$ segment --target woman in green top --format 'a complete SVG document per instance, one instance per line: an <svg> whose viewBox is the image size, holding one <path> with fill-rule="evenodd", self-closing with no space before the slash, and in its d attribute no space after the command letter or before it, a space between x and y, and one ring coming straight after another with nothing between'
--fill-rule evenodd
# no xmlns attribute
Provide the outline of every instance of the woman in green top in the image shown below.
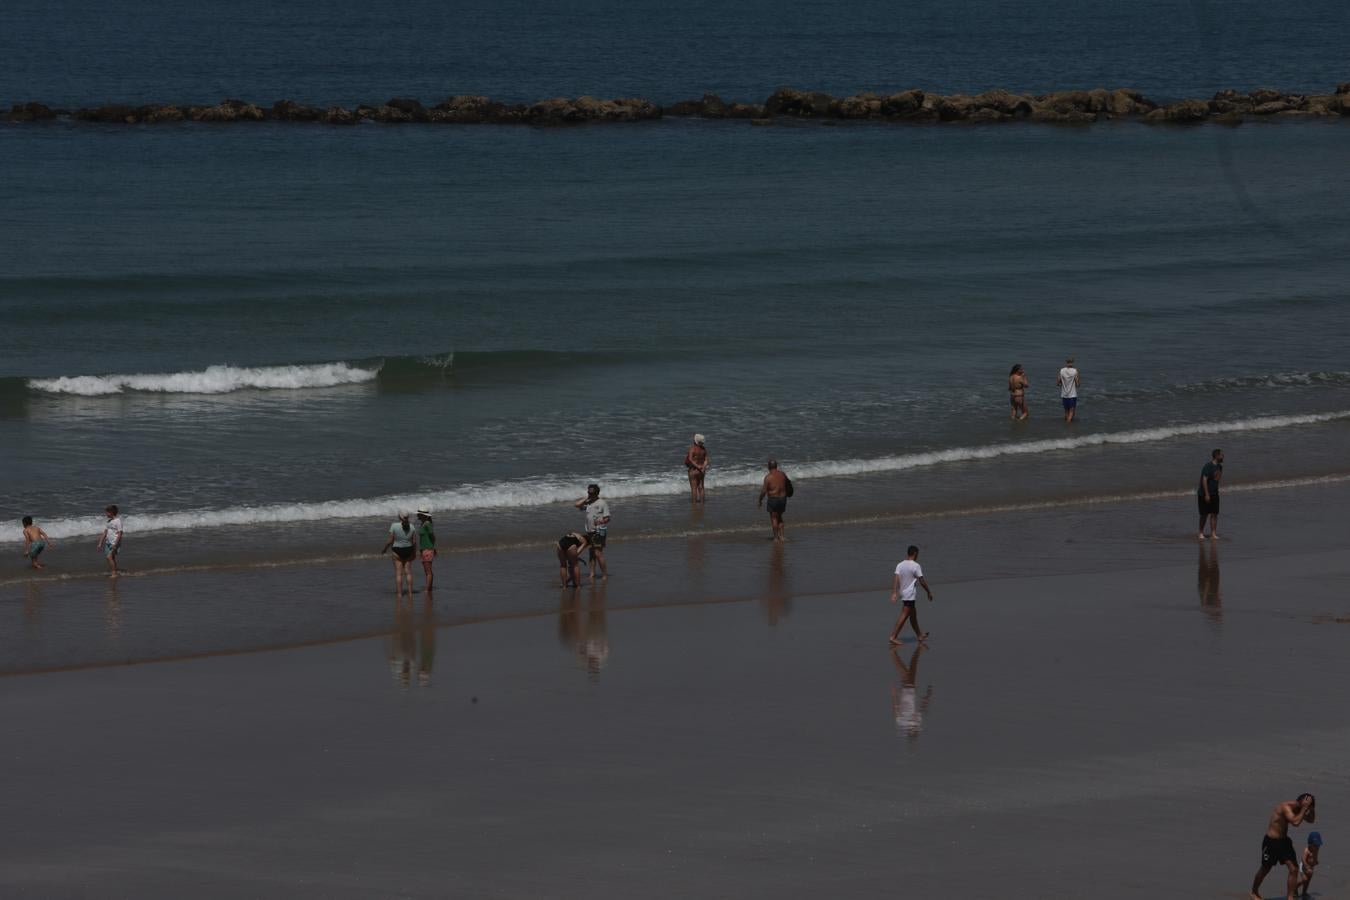
<svg viewBox="0 0 1350 900"><path fill-rule="evenodd" d="M417 510L418 525L417 531L420 556L425 576L425 590L432 591L434 578L433 565L437 552L435 546L435 537L432 518L429 509L423 508Z"/></svg>

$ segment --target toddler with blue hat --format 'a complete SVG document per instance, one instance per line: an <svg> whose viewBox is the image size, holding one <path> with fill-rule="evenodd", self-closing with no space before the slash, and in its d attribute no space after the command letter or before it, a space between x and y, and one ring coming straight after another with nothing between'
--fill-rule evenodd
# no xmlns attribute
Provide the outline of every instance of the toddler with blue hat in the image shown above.
<svg viewBox="0 0 1350 900"><path fill-rule="evenodd" d="M1308 887L1317 865L1320 848L1322 844L1322 838L1319 832L1313 831L1308 834L1306 847L1302 855L1299 867L1299 874L1298 887L1301 892L1301 896L1305 898L1309 896L1309 891Z"/></svg>

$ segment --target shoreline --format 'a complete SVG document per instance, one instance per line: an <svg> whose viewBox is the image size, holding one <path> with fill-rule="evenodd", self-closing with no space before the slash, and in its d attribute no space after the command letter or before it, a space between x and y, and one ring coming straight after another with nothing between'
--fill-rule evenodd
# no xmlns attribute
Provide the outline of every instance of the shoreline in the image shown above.
<svg viewBox="0 0 1350 900"><path fill-rule="evenodd" d="M1078 495L977 506L921 506L895 512L876 512L792 521L792 530L839 529L872 525L892 525L918 520L975 519L1019 513L1040 513L1058 510L1080 510L1192 498L1194 491L1187 489L1163 489L1108 494ZM129 571L121 577L140 578L163 575L180 575L337 565L381 559L381 554L370 551L285 558L204 562ZM626 533L618 543L672 543L694 539L740 538L761 534L763 526L757 521L753 523ZM1241 483L1224 487L1224 495L1274 492L1308 487L1337 486L1350 482L1350 471L1319 474ZM554 541L534 538L483 543L457 543L441 551L443 557L549 550ZM93 565L86 571L39 574L27 569L22 575L0 576L0 588L28 584L54 584L105 578L103 568ZM746 485L721 486L717 492L724 499L734 494L751 495ZM61 537L62 542L74 540L77 545L100 533L101 529ZM0 546L21 546L22 540L0 539ZM570 504L560 500L549 505L565 511ZM368 526L370 516L351 520ZM153 530L136 534L157 534Z"/></svg>
<svg viewBox="0 0 1350 900"><path fill-rule="evenodd" d="M795 598L885 593L897 551L911 541L923 547L931 581L953 588L1035 576L1097 577L1113 583L1125 575L1171 566L1194 566L1198 555L1202 573L1222 559L1247 561L1339 550L1334 511L1350 500L1350 487L1342 481L1246 493L1219 544L1194 540L1191 504L1175 497L956 517L899 515L890 520L790 528L787 545L768 545L765 524L736 535L691 535L679 540L626 541L613 545L610 580L568 591L558 588L556 563L544 547L444 555L437 567L437 587L428 607L443 628L546 616L571 601L599 602L612 611L743 603L786 617ZM0 632L1 676L281 650L316 644L344 643L390 632L390 610L402 606L393 594L388 563L366 556L319 566L294 565L163 571L151 577L34 579L0 585L0 614L11 617L12 627ZM429 600L419 589L412 602L420 609Z"/></svg>
<svg viewBox="0 0 1350 900"><path fill-rule="evenodd" d="M499 102L480 95L456 95L427 108L417 98L397 97L380 104L319 107L281 99L270 106L229 98L213 105L183 105L168 103L112 104L68 110L33 101L14 103L3 119L13 124L66 120L84 123L127 124L276 122L349 126L368 121L389 124L494 124L556 126L654 121L667 117L746 121L765 125L778 120L869 121L924 123L988 123L1017 121L1081 125L1120 119L1156 124L1191 124L1208 121L1232 124L1261 119L1320 119L1350 116L1350 82L1342 82L1326 93L1308 94L1261 88L1245 92L1226 88L1210 98L1189 98L1162 103L1129 88L1072 89L1036 95L995 89L978 94L941 95L916 88L885 95L870 91L841 98L822 92L782 87L760 103L728 102L713 93L663 106L645 98L554 97L528 104Z"/></svg>

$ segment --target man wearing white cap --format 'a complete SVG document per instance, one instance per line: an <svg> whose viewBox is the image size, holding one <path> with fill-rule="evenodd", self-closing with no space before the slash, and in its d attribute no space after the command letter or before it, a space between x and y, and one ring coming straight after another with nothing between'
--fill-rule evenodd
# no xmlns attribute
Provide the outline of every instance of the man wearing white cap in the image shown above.
<svg viewBox="0 0 1350 900"><path fill-rule="evenodd" d="M704 484L707 470L710 463L710 457L705 445L705 438L703 434L694 434L693 443L689 448L684 461L687 471L691 494L691 503L701 503L704 499Z"/></svg>

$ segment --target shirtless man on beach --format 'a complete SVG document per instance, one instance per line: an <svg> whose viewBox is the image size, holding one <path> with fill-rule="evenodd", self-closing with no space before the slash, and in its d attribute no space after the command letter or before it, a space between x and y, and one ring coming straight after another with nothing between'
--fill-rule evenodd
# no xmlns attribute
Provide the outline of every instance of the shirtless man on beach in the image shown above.
<svg viewBox="0 0 1350 900"><path fill-rule="evenodd" d="M917 594L916 586L922 586L926 592L929 602L933 602L933 594L918 563L919 548L915 545L910 545L907 550L907 557L896 568L893 580L891 602L901 601L902 609L891 634L889 643L893 646L901 645L899 635L906 622L910 624L919 642L924 642L930 634L920 631L917 615L916 598Z"/></svg>
<svg viewBox="0 0 1350 900"><path fill-rule="evenodd" d="M704 501L704 484L708 467L710 463L710 457L706 448L704 434L695 434L691 445L688 449L684 461L687 471L691 495L691 503L700 503Z"/></svg>
<svg viewBox="0 0 1350 900"><path fill-rule="evenodd" d="M1250 894L1251 900L1262 900L1259 887L1271 869L1280 864L1285 865L1288 870L1286 899L1294 900L1299 879L1298 858L1288 833L1289 826L1297 827L1305 822L1312 823L1316 821L1314 795L1304 792L1296 800L1279 803L1273 810L1262 845L1261 865L1254 878Z"/></svg>
<svg viewBox="0 0 1350 900"><path fill-rule="evenodd" d="M758 498L757 505L764 505L767 496L767 507L771 521L772 533L772 541L784 542L785 527L783 517L786 509L790 482L788 478L779 468L776 459L769 459L766 464L769 471L764 478Z"/></svg>

